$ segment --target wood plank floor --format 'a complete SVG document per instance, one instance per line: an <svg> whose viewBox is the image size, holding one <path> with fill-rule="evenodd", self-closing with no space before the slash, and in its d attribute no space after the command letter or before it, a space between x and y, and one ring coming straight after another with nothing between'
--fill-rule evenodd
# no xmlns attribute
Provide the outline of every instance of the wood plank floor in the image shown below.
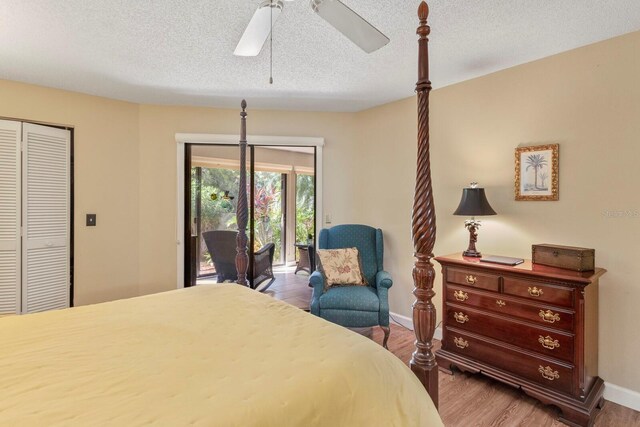
<svg viewBox="0 0 640 427"><path fill-rule="evenodd" d="M308 285L309 276L304 271L294 275L292 271L280 272L277 271L274 273L275 281L264 293L302 309L308 311L312 293L312 289Z"/></svg>
<svg viewBox="0 0 640 427"><path fill-rule="evenodd" d="M480 375L457 372L452 376L442 372L439 376L440 402L439 412L446 427L490 426L557 427L565 425L557 420L559 412L556 408L544 405L516 389ZM276 273L276 280L265 293L303 309L308 309L312 291L308 286L308 276L301 272L296 275L289 273ZM595 427L625 427L640 426L640 412L607 401L595 422ZM390 351L407 364L414 349L414 332L393 324L388 345ZM371 330L357 330L381 344L383 337L382 331L377 326ZM439 341L434 341L435 349L440 347Z"/></svg>
<svg viewBox="0 0 640 427"><path fill-rule="evenodd" d="M545 426L565 426L556 419L559 412L556 408L544 405L516 389L480 375L457 372L452 376L441 372L439 376L440 400L439 412L446 427L491 426L526 426L530 427ZM640 426L640 413L607 400L602 411L596 418L595 427L623 427ZM388 345L391 352L408 364L414 349L414 332L399 326L391 325L391 333ZM372 339L381 344L383 336L380 328L373 328ZM439 348L440 343L435 340L435 348Z"/></svg>

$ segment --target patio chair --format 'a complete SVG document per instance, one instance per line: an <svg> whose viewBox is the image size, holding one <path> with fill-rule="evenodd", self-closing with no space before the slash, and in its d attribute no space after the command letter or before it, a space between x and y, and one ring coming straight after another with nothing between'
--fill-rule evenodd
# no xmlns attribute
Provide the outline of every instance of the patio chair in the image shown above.
<svg viewBox="0 0 640 427"><path fill-rule="evenodd" d="M202 233L206 245L209 252L217 274L219 283L237 280L237 272L235 261L237 250L236 238L237 236L237 231L222 230L215 230ZM266 280L270 280L265 286L261 287L261 291L265 290L272 284L275 279L272 268L275 249L275 243L268 243L259 250L254 253L253 274L253 289Z"/></svg>

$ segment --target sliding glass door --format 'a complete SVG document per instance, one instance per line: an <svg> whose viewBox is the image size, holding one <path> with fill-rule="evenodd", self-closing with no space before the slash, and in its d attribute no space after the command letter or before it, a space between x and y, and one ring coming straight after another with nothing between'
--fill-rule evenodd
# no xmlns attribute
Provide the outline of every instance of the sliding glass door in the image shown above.
<svg viewBox="0 0 640 427"><path fill-rule="evenodd" d="M237 229L236 222L237 194L240 176L239 169L233 169L225 167L194 166L192 170L192 179L195 213L196 235L201 237L198 242L196 255L197 261L197 278L212 276L216 274L215 267L212 261L211 254L207 248L207 242L202 238L204 232L213 231L233 231Z"/></svg>
<svg viewBox="0 0 640 427"><path fill-rule="evenodd" d="M249 204L249 222L247 230L249 242L249 269L247 276L252 289L274 278L274 269L282 268L295 262L295 242L308 242L308 237L314 235L315 213L314 198L313 153L293 153L284 149L249 146L247 152L247 192ZM236 213L240 175L239 150L237 145L224 145L186 144L187 164L185 168L189 184L184 187L189 193L185 207L189 225L189 244L185 249L185 265L190 271L187 276L189 285L238 280L235 268L237 226ZM296 169L304 168L304 174Z"/></svg>
<svg viewBox="0 0 640 427"><path fill-rule="evenodd" d="M296 233L296 242L304 243L313 242L315 231L315 183L314 174L296 174L296 195L295 199L296 219L295 229Z"/></svg>

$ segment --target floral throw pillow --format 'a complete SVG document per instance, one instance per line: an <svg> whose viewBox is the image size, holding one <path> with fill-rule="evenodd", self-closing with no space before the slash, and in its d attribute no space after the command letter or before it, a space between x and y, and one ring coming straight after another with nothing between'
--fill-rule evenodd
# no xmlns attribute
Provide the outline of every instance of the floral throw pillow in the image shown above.
<svg viewBox="0 0 640 427"><path fill-rule="evenodd" d="M358 248L352 248L316 250L320 263L320 267L325 279L325 287L348 285L367 285L361 270Z"/></svg>

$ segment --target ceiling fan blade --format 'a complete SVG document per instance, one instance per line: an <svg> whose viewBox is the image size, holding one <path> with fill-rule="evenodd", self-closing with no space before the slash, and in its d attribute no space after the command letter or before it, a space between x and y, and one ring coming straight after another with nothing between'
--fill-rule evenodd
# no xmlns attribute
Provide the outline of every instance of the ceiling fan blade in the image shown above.
<svg viewBox="0 0 640 427"><path fill-rule="evenodd" d="M272 18L274 24L281 13L283 6L282 0L266 0L261 3L251 19L240 40L234 52L235 56L257 56L260 52L268 37L272 28Z"/></svg>
<svg viewBox="0 0 640 427"><path fill-rule="evenodd" d="M381 32L369 23L359 15L339 0L310 0L312 9L321 17L366 52L370 53L388 44L390 40Z"/></svg>

